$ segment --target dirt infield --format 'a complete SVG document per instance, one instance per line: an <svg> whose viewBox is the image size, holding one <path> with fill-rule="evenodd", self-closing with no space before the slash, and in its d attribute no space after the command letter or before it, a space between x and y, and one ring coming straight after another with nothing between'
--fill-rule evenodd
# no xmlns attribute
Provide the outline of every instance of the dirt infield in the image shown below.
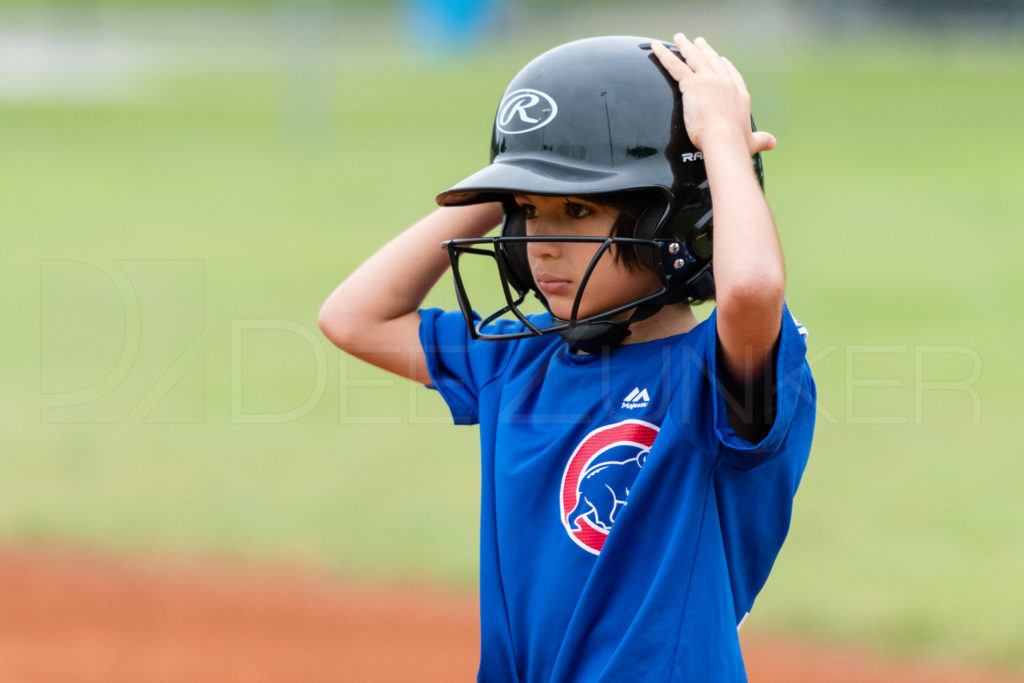
<svg viewBox="0 0 1024 683"><path fill-rule="evenodd" d="M24 682L166 682L469 681L475 675L478 629L474 595L446 593L430 587L351 584L308 571L292 569L263 570L104 559L70 551L6 549L0 549L0 680ZM868 657L789 641L747 638L744 649L751 681L838 683L869 681L1007 683L1013 678L918 663L888 663Z"/></svg>

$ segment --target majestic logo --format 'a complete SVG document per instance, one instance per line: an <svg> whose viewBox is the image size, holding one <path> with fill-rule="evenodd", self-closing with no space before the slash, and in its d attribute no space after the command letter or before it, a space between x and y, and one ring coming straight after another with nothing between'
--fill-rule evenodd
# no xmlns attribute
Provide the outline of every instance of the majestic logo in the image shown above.
<svg viewBox="0 0 1024 683"><path fill-rule="evenodd" d="M556 116L558 109L554 99L539 90L527 89L519 89L510 93L504 98L499 106L496 122L497 129L505 134L517 134L529 132L540 128L551 122Z"/></svg>
<svg viewBox="0 0 1024 683"><path fill-rule="evenodd" d="M560 492L560 507L562 524L570 538L583 549L595 555L599 554L617 516L626 505L629 492L646 459L659 430L658 426L638 420L628 420L594 430L583 439L570 457L563 474Z"/></svg>
<svg viewBox="0 0 1024 683"><path fill-rule="evenodd" d="M642 390L639 387L635 387L623 400L621 408L631 410L639 408L643 408L648 406L650 402L650 398L646 388Z"/></svg>

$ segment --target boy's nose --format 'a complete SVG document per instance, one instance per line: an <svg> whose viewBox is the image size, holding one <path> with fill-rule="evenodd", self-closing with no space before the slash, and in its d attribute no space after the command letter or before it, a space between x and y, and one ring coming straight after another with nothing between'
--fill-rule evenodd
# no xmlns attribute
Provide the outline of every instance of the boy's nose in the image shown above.
<svg viewBox="0 0 1024 683"><path fill-rule="evenodd" d="M550 237L558 235L559 221L539 216L533 223L528 231L528 236L533 237ZM536 258L557 256L561 248L561 243L552 241L542 241L532 242L527 242L527 251L530 256Z"/></svg>
<svg viewBox="0 0 1024 683"><path fill-rule="evenodd" d="M561 247L561 243L553 241L531 241L527 243L527 253L530 258L553 258L559 255Z"/></svg>

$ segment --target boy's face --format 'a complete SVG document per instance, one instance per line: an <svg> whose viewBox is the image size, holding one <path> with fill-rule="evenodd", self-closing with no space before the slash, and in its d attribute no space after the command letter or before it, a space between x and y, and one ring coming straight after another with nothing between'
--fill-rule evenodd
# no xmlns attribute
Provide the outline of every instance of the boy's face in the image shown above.
<svg viewBox="0 0 1024 683"><path fill-rule="evenodd" d="M513 197L526 214L526 233L528 237L551 236L571 236L606 237L610 235L619 212L613 207L574 197L527 195L518 194ZM552 313L559 318L570 319L574 299L587 268L600 243L527 242L527 257L534 281L546 299ZM658 275L645 268L628 269L614 258L614 246L602 255L587 283L577 316L581 318L603 312L658 291L661 285Z"/></svg>

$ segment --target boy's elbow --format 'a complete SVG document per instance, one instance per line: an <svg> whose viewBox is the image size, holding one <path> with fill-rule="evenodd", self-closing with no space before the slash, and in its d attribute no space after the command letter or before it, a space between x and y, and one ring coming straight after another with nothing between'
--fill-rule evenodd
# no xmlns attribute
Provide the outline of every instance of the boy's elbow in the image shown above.
<svg viewBox="0 0 1024 683"><path fill-rule="evenodd" d="M340 348L345 349L353 344L356 333L356 326L348 316L336 306L329 299L322 307L318 316L318 326L327 339Z"/></svg>
<svg viewBox="0 0 1024 683"><path fill-rule="evenodd" d="M719 289L716 293L716 301L719 308L740 312L774 314L781 311L785 293L785 277L783 271L760 273L753 277L749 277L740 282Z"/></svg>
<svg viewBox="0 0 1024 683"><path fill-rule="evenodd" d="M326 337L333 343L338 345L337 339L339 335L333 320L325 305L321 309L318 316L318 326L322 333Z"/></svg>
<svg viewBox="0 0 1024 683"><path fill-rule="evenodd" d="M318 324L321 331L334 345L346 352L361 357L368 347L377 344L388 342L390 337L396 333L394 325L396 317L384 317L372 306L361 305L348 299L343 300L335 298L327 301L320 310L318 317Z"/></svg>

